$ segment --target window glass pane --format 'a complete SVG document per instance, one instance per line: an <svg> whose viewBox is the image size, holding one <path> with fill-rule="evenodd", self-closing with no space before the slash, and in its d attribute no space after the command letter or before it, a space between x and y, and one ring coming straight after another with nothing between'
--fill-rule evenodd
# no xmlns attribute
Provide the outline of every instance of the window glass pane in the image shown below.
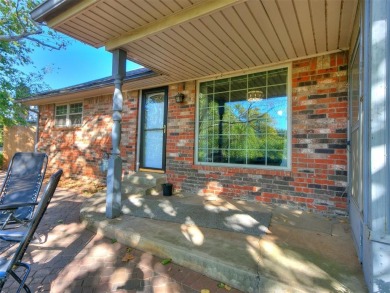
<svg viewBox="0 0 390 293"><path fill-rule="evenodd" d="M285 97L287 94L287 87L284 83L284 85L270 86L267 89L267 93L266 97L269 98Z"/></svg>
<svg viewBox="0 0 390 293"><path fill-rule="evenodd" d="M82 121L82 109L83 111L82 103L75 103L73 104L56 106L55 114L55 125L58 126L66 126L81 125Z"/></svg>
<svg viewBox="0 0 390 293"><path fill-rule="evenodd" d="M230 140L230 149L237 149L235 150L245 149L246 147L246 135L238 135L234 134L229 136Z"/></svg>
<svg viewBox="0 0 390 293"><path fill-rule="evenodd" d="M287 130L287 126L288 104L287 97L281 97L279 98L267 99L263 101L264 107L268 109L267 113L264 114L264 119L268 119L270 121L269 123L276 131L281 130Z"/></svg>
<svg viewBox="0 0 390 293"><path fill-rule="evenodd" d="M161 144L163 140L163 132L156 130L150 130L145 132L145 137L144 141L145 151L148 155L149 156L146 156L144 164L148 167L151 168L155 168L159 169L162 168L162 159L161 159L163 155L162 152L163 149Z"/></svg>
<svg viewBox="0 0 390 293"><path fill-rule="evenodd" d="M215 81L215 88L214 92L225 92L229 91L229 86L230 84L229 79L223 79Z"/></svg>
<svg viewBox="0 0 390 293"><path fill-rule="evenodd" d="M200 94L199 99L199 105L200 109L207 108L213 101L213 96L212 94L206 95L208 94Z"/></svg>
<svg viewBox="0 0 390 293"><path fill-rule="evenodd" d="M230 150L230 163L233 164L246 164L246 151L244 150Z"/></svg>
<svg viewBox="0 0 390 293"><path fill-rule="evenodd" d="M70 104L70 111L71 115L73 113L82 113L82 103L77 103L75 104Z"/></svg>
<svg viewBox="0 0 390 293"><path fill-rule="evenodd" d="M351 85L350 86L351 108L351 125L353 126L357 125L357 123L359 119L359 114L360 94L361 96L360 89L361 70L360 65L360 54L358 53L355 56L352 66L350 76L350 81ZM358 51L359 53L359 48L358 46L357 53Z"/></svg>
<svg viewBox="0 0 390 293"><path fill-rule="evenodd" d="M228 155L228 150L222 149L216 149L213 153L213 162L218 163L228 163L228 158L227 153Z"/></svg>
<svg viewBox="0 0 390 293"><path fill-rule="evenodd" d="M249 149L247 153L248 153L248 162L249 164L260 165L265 165L266 160L265 155L266 151L263 149Z"/></svg>
<svg viewBox="0 0 390 293"><path fill-rule="evenodd" d="M283 157L283 152L279 151L268 151L267 154L267 165L278 166L282 166L284 155Z"/></svg>
<svg viewBox="0 0 390 293"><path fill-rule="evenodd" d="M208 121L211 121L213 116L212 117L211 109L207 108L204 108L199 110L199 118L200 124L204 124L203 123L207 124Z"/></svg>
<svg viewBox="0 0 390 293"><path fill-rule="evenodd" d="M246 76L237 76L239 77L235 77L231 78L231 88L232 92L234 90L245 89L246 91L247 87L248 77Z"/></svg>
<svg viewBox="0 0 390 293"><path fill-rule="evenodd" d="M66 116L67 110L67 105L62 105L60 106L56 106L56 116L59 115L63 115L65 114Z"/></svg>
<svg viewBox="0 0 390 293"><path fill-rule="evenodd" d="M274 70L213 81L200 83L199 109L198 146L198 162L266 166L287 166L288 142L288 124L287 68ZM214 82L214 91L212 86Z"/></svg>
<svg viewBox="0 0 390 293"><path fill-rule="evenodd" d="M198 147L204 149L208 147L208 136L204 136L200 135L199 138L199 140Z"/></svg>
<svg viewBox="0 0 390 293"><path fill-rule="evenodd" d="M66 126L66 115L64 116L60 115L62 116L56 116L55 121L55 125L58 126Z"/></svg>
<svg viewBox="0 0 390 293"><path fill-rule="evenodd" d="M247 90L246 89L244 90L232 91L231 94L230 102L246 101L247 94Z"/></svg>
<svg viewBox="0 0 390 293"><path fill-rule="evenodd" d="M209 149L202 149L200 148L198 152L198 161L201 162L212 162L212 153L207 150Z"/></svg>
<svg viewBox="0 0 390 293"><path fill-rule="evenodd" d="M266 86L266 82L267 74L266 72L262 72L260 73L250 74L248 77L248 88L261 87Z"/></svg>
<svg viewBox="0 0 390 293"><path fill-rule="evenodd" d="M161 93L151 94L146 97L144 108L145 106L144 129L147 130L162 129L164 125L164 97L165 93L163 92Z"/></svg>
<svg viewBox="0 0 390 293"><path fill-rule="evenodd" d="M285 68L281 69L280 69L269 71L268 74L268 80L267 84L268 86L282 84L286 84L287 82L287 69Z"/></svg>
<svg viewBox="0 0 390 293"><path fill-rule="evenodd" d="M82 121L81 122L82 118L82 114L71 114L73 115L69 115L69 117L70 125L74 126L75 125L81 125Z"/></svg>
<svg viewBox="0 0 390 293"><path fill-rule="evenodd" d="M250 151L249 159L248 160L248 164L253 165L266 165L266 159L264 155L264 152L261 153L257 151Z"/></svg>
<svg viewBox="0 0 390 293"><path fill-rule="evenodd" d="M214 81L207 81L209 82L205 82L200 85L199 93L200 92L202 94L206 94L206 95L210 93L214 93Z"/></svg>

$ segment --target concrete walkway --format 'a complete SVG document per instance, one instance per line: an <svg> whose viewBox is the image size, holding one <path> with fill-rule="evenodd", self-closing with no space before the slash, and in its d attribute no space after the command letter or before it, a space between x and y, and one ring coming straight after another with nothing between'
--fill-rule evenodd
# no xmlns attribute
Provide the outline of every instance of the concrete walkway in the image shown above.
<svg viewBox="0 0 390 293"><path fill-rule="evenodd" d="M172 263L165 265L161 264L161 259L136 249L131 249L113 240L99 236L87 230L79 221L80 206L86 199L73 192L59 188L56 193L44 217L38 230L44 243L40 244L31 243L23 260L31 264L32 270L27 281L33 292L51 292L55 293L78 292L164 292L168 293L183 292L199 292L203 289L207 289L211 292L241 292L234 289L229 290L218 287L218 282L193 271ZM17 287L12 277L6 282L3 292L15 292ZM7 245L2 242L3 254Z"/></svg>

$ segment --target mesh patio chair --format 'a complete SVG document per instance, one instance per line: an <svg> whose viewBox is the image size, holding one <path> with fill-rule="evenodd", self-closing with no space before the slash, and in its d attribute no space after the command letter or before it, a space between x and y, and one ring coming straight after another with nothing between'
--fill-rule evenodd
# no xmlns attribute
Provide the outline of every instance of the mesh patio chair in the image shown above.
<svg viewBox="0 0 390 293"><path fill-rule="evenodd" d="M48 159L47 155L43 153L23 152L19 152L15 153L9 165L0 193L0 230L4 230L5 226L11 223L24 223L31 219L35 207L29 203L36 203L42 184L45 175ZM22 207L21 203L25 203L26 205ZM17 203L17 207L15 207L14 203Z"/></svg>
<svg viewBox="0 0 390 293"><path fill-rule="evenodd" d="M0 291L3 289L4 285L10 274L19 284L18 290L16 292L20 292L22 288L27 292L32 292L25 283L31 269L29 264L22 262L22 259L31 240L53 196L63 171L59 170L51 176L49 181L39 203L31 220L24 231L18 232L20 237L14 238L12 235L16 233L12 230L4 230L0 231L3 240L19 242L15 251L7 258L0 258ZM24 267L24 272L14 272L19 267Z"/></svg>

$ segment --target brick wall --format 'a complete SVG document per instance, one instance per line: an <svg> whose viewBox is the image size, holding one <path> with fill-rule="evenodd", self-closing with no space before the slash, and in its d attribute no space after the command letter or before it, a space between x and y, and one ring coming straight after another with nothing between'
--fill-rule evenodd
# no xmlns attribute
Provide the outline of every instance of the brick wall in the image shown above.
<svg viewBox="0 0 390 293"><path fill-rule="evenodd" d="M295 207L330 214L346 214L347 204L347 151L346 147L347 131L347 56L344 52L292 62L292 171L274 171L244 168L216 167L194 165L196 96L195 82L187 82L185 85L186 99L184 104L169 104L168 121L167 173L170 180L178 190L194 193L208 193L253 201L291 205ZM180 84L169 86L169 97L173 95L184 86Z"/></svg>
<svg viewBox="0 0 390 293"><path fill-rule="evenodd" d="M196 81L169 85L167 140L167 170L168 180L174 184L175 189L196 194L212 194L251 201L285 204L300 208L331 214L346 214L347 206L347 151L346 147L347 131L347 56L343 52L292 62L292 171L282 171L241 168L202 166L194 164L195 141ZM39 150L48 153L50 159L49 166L53 168L63 168L67 177L104 179L104 175L99 171L98 166L103 154L102 150L109 151L111 146L111 130L112 96L104 96L84 99L83 126L74 128L54 128L54 105L41 106L40 133ZM133 173L136 169L136 158L139 91L125 92L122 126L121 154L124 173ZM185 103L177 104L172 97L179 91L186 93Z"/></svg>
<svg viewBox="0 0 390 293"><path fill-rule="evenodd" d="M54 127L54 116L55 104L40 106L40 116L39 129L40 137L38 147L38 151L46 152L49 157L49 169L54 170L60 168L64 170L65 177L81 179L85 181L105 181L105 174L100 171L99 166L103 157L104 152L110 152L111 148L112 106L112 95L96 97L83 99L83 122L81 126L75 127ZM121 156L123 159L124 170L135 170L136 150L137 117L138 101L138 91L132 92L124 93L124 117L122 123L122 130L123 134L122 139Z"/></svg>
<svg viewBox="0 0 390 293"><path fill-rule="evenodd" d="M133 173L136 169L136 162L137 140L138 119L139 99L139 91L133 91L124 93L123 111L122 120L122 129L121 148L120 146L123 166L123 170L125 174Z"/></svg>
<svg viewBox="0 0 390 293"><path fill-rule="evenodd" d="M183 84L169 85L168 97L176 96L177 92L181 92L185 94L185 99L183 103L176 103L174 98L170 98L168 104L167 141L166 168L166 172L168 176L168 180L173 183L176 190L184 190L192 192L199 186L195 184L191 185L191 178L196 177L196 172L194 162L195 139L196 87L196 81Z"/></svg>

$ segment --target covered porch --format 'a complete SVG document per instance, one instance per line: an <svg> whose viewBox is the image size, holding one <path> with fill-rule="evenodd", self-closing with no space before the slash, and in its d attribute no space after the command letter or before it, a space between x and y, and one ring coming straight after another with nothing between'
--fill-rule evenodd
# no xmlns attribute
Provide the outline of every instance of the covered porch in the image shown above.
<svg viewBox="0 0 390 293"><path fill-rule="evenodd" d="M120 239L123 232L132 231L137 220L126 215L126 198L122 192L122 175L142 171L144 149L139 150L144 102L157 89L165 99L167 122L160 128L163 139L162 162L157 171L165 173L182 194L190 193L180 201L190 200L202 209L206 206L204 197L208 192L219 196L212 205L228 205L240 209L272 209L271 234L252 241L248 237L227 235L217 236L214 245L226 238L227 248L224 257L239 247L246 263L251 265L253 280L258 280L259 262L269 280L262 285L272 287L273 277L277 276L283 285L293 283L304 291L314 284L321 290L348 290L349 286L334 275L322 266L334 267L332 263L323 262L323 251L316 245L320 242L329 243L329 259L336 261L332 254L339 255L345 266L357 261L353 271L360 266L349 247L355 246L363 266L369 291L388 287L387 263L373 262L382 255L377 251L384 249L388 258L388 195L374 196L381 190L386 190L387 176L373 169L382 167L374 163L388 159L381 150L378 158L371 157L370 152L388 148L382 133L388 123L381 120L387 104L377 95L371 96L371 86L384 75L373 76L386 53L370 40L383 41L373 37L376 27L388 16L380 14L387 9L375 2L354 0L310 1L274 0L178 1L110 1L106 0L60 1L49 0L34 10L31 14L36 21L44 21L51 27L95 47L103 46L113 53L113 75L115 88L112 100L112 147L107 182L107 193L91 199L83 216L85 220L96 218L101 224L91 220L90 225ZM269 150L278 152L282 159L263 156L249 157L250 147L245 149L245 160L237 159L231 136L227 147L223 146L222 131L227 104L233 105L233 81L246 80L241 104L249 104L250 92L257 95L255 100L280 98L280 87L285 102L283 112L275 111L286 121L273 138L280 143L280 148ZM174 239L182 238L181 246L194 250L196 255L208 255L207 245L196 245L184 234L180 223L165 232ZM154 73L124 83L126 57L150 69ZM218 131L215 146L202 148L202 121L213 122ZM262 74L273 77L278 76L263 87L272 94L263 99L264 89L253 91L248 81ZM218 99L217 82L228 79L228 100ZM352 217L353 242L350 237L348 224L338 221L340 215ZM351 261L342 258L336 239L348 248ZM57 103L57 96L34 99L35 103ZM122 159L128 150L137 150L125 159L130 168L122 170ZM184 94L185 101L182 105L171 103L177 94ZM240 289L252 292L257 289L252 281ZM202 230L206 240L214 237L217 232ZM80 100L80 94L68 95L68 102ZM124 122L132 135L125 136L121 126ZM322 221L308 211L325 214ZM200 100L203 95L208 102L203 106ZM213 118L203 120L202 112ZM152 220L142 219L141 227ZM249 106L245 122L249 125ZM383 127L377 131L370 128L379 125ZM260 202L270 203L274 206L262 206ZM225 267L235 267L233 261ZM354 275L347 279L360 280ZM142 231L135 231L136 239ZM369 119L372 109L375 117ZM240 142L236 129L234 135ZM256 132L257 138L264 134ZM150 244L144 248L153 249ZM126 139L127 145L120 144Z"/></svg>
<svg viewBox="0 0 390 293"><path fill-rule="evenodd" d="M107 216L111 218L120 215L121 179L122 174L146 169L166 173L170 182L180 190L196 192L201 189L234 197L248 197L264 202L287 201L307 209L330 214L347 215L348 178L348 100L348 64L358 42L362 9L357 0L339 1L298 1L183 1L176 2L137 3L120 1L45 2L31 13L35 21L45 21L50 27L96 47L103 46L113 53L113 75L115 87L112 104L112 146L107 181ZM124 82L126 58L143 65L155 73ZM33 101L37 104L78 101L83 93L75 94L44 96ZM184 103L173 105L176 96L181 96ZM258 185L258 177L268 184L266 189ZM125 158L128 148L132 148L132 157ZM210 181L215 181L215 186L208 188ZM124 159L129 167L123 168Z"/></svg>

